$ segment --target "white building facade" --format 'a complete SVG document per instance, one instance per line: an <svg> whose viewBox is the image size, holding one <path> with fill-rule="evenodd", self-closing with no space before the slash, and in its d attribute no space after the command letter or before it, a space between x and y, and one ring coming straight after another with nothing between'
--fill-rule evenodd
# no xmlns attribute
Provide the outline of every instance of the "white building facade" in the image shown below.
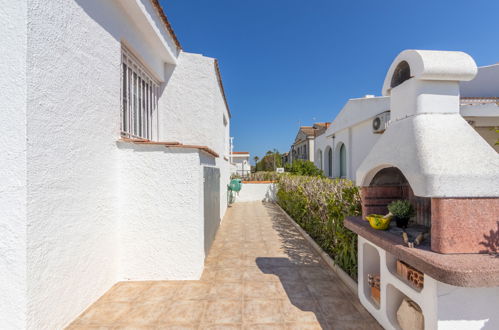
<svg viewBox="0 0 499 330"><path fill-rule="evenodd" d="M316 139L325 133L330 124L328 121L323 123L316 123L312 126L301 126L290 149L288 156L283 163L291 163L295 160L306 160L311 162L316 163L318 158L322 158L322 155L317 155L316 151L315 142Z"/></svg>
<svg viewBox="0 0 499 330"><path fill-rule="evenodd" d="M337 116L324 134L315 139L315 154L323 154L322 159L316 158L316 166L322 170L326 176L337 178L347 178L355 181L357 169L383 133L390 120L390 96L384 96L376 97L369 94L362 98L350 99ZM461 82L460 113L468 122L495 150L499 152L499 146L494 144L499 138L494 128L499 126L499 64L479 68L476 78L471 81Z"/></svg>
<svg viewBox="0 0 499 330"><path fill-rule="evenodd" d="M232 152L231 155L232 170L232 174L235 174L239 176L246 176L250 174L251 172L250 157L250 153L248 152Z"/></svg>
<svg viewBox="0 0 499 330"><path fill-rule="evenodd" d="M6 119L0 125L3 131L1 170L0 221L4 233L0 263L3 297L0 321L3 329L54 329L63 328L118 281L200 279L205 258L227 205L226 188L230 175L230 116L216 59L183 51L157 0L103 1L33 1L6 4L0 14L5 27L0 34L8 51L0 63L3 73L0 83L6 96Z"/></svg>

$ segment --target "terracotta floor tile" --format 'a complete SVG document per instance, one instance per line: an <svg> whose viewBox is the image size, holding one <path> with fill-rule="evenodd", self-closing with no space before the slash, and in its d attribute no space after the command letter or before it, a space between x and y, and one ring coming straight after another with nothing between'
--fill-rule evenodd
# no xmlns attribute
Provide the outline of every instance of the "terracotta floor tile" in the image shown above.
<svg viewBox="0 0 499 330"><path fill-rule="evenodd" d="M226 269L228 268L221 269L217 269L216 276L214 277L214 281L217 282L233 282L237 283L242 282L244 273L243 269L241 266L241 271L234 271L234 269Z"/></svg>
<svg viewBox="0 0 499 330"><path fill-rule="evenodd" d="M335 280L311 280L313 281L307 280L307 287L311 293L313 295L318 298L327 297L347 297L349 293L346 288L341 284L343 283L338 283L338 280L334 281Z"/></svg>
<svg viewBox="0 0 499 330"><path fill-rule="evenodd" d="M208 302L208 306L202 320L203 324L216 324L233 323L237 323L242 322L242 300L214 300Z"/></svg>
<svg viewBox="0 0 499 330"><path fill-rule="evenodd" d="M111 289L67 329L228 329L382 329L379 325L361 305L355 295L351 293L282 213L271 203L235 203L228 210L206 259L205 268L200 281L120 282Z"/></svg>
<svg viewBox="0 0 499 330"><path fill-rule="evenodd" d="M309 290L307 286L305 281L300 280L298 281L281 281L280 284L284 291L287 298L291 300L295 299L296 298L312 298L312 295Z"/></svg>
<svg viewBox="0 0 499 330"><path fill-rule="evenodd" d="M346 321L336 320L330 320L332 321L328 321L331 328L331 329L336 330L382 330L383 328L376 322L369 322L362 320L350 320Z"/></svg>
<svg viewBox="0 0 499 330"><path fill-rule="evenodd" d="M114 326L110 326L94 325L89 325L75 324L67 327L66 326L66 330L110 330L115 328Z"/></svg>
<svg viewBox="0 0 499 330"><path fill-rule="evenodd" d="M121 326L116 326L111 329L113 330L155 330L157 329L156 325L119 325Z"/></svg>
<svg viewBox="0 0 499 330"><path fill-rule="evenodd" d="M164 324L160 325L155 326L155 330L195 330L200 329L199 325L197 324Z"/></svg>
<svg viewBox="0 0 499 330"><path fill-rule="evenodd" d="M299 272L301 276L304 280L331 280L333 275L331 270L324 268L326 267L314 266L304 266L306 267L301 267L299 268Z"/></svg>
<svg viewBox="0 0 499 330"><path fill-rule="evenodd" d="M200 300L207 299L212 285L210 282L197 282L191 281L188 283L186 283L179 288L176 294L176 299L183 300Z"/></svg>
<svg viewBox="0 0 499 330"><path fill-rule="evenodd" d="M149 325L151 326L155 325L160 316L164 314L172 303L172 301L149 301L144 303L136 303L132 304L129 310L118 318L116 322L124 325L137 326Z"/></svg>
<svg viewBox="0 0 499 330"><path fill-rule="evenodd" d="M131 307L131 304L126 302L121 302L107 301L91 306L79 319L79 324L87 324L112 325L123 315L128 312Z"/></svg>
<svg viewBox="0 0 499 330"><path fill-rule="evenodd" d="M238 330L243 328L242 324L202 324L199 328L199 329L206 330Z"/></svg>
<svg viewBox="0 0 499 330"><path fill-rule="evenodd" d="M262 324L245 324L243 328L243 329L248 330L254 330L252 329L259 330L282 330L286 329L286 328L285 324L277 323L264 323Z"/></svg>
<svg viewBox="0 0 499 330"><path fill-rule="evenodd" d="M251 281L252 282L248 281L244 283L244 299L265 298L274 298L272 299L280 298L284 298L285 293L281 286L276 282L265 282L259 281L255 282Z"/></svg>
<svg viewBox="0 0 499 330"><path fill-rule="evenodd" d="M271 269L272 273L273 274L274 274L278 277L280 281L301 281L302 279L300 275L297 267L275 267Z"/></svg>
<svg viewBox="0 0 499 330"><path fill-rule="evenodd" d="M141 302L160 301L171 300L176 294L180 290L181 285L177 284L170 284L163 282L159 282L161 283L154 284L149 287L142 292L136 299L136 301Z"/></svg>
<svg viewBox="0 0 499 330"><path fill-rule="evenodd" d="M243 271L243 280L251 282L255 281L262 282L275 282L279 280L278 277L271 273L270 271L267 273L263 271L258 267L245 267Z"/></svg>
<svg viewBox="0 0 499 330"><path fill-rule="evenodd" d="M292 323L286 324L286 329L291 330L320 330L329 329L333 330L328 325L324 323L312 322L296 322Z"/></svg>
<svg viewBox="0 0 499 330"><path fill-rule="evenodd" d="M362 317L354 306L349 300L349 296L342 296L338 297L326 297L317 299L321 312L331 325L331 320L348 321L357 320Z"/></svg>
<svg viewBox="0 0 499 330"><path fill-rule="evenodd" d="M317 322L323 318L318 305L314 298L296 298L289 300L284 300L283 302L282 309L284 321L289 322Z"/></svg>
<svg viewBox="0 0 499 330"><path fill-rule="evenodd" d="M171 304L169 308L159 317L157 321L159 325L176 324L186 324L191 325L199 323L202 317L206 307L207 303L206 301L196 300L189 300L187 301L183 300L181 301L177 301Z"/></svg>
<svg viewBox="0 0 499 330"><path fill-rule="evenodd" d="M223 258L219 259L216 265L216 267L220 269L227 268L233 269L234 268L238 268L243 266L243 262L242 258L238 257L233 257L229 258Z"/></svg>
<svg viewBox="0 0 499 330"><path fill-rule="evenodd" d="M120 282L114 286L102 297L102 300L112 301L119 302L130 302L134 300L140 296L143 292L151 286L151 282Z"/></svg>
<svg viewBox="0 0 499 330"><path fill-rule="evenodd" d="M241 282L236 283L232 282L216 282L211 288L209 295L209 299L213 300L216 299L241 299L243 294L243 283Z"/></svg>
<svg viewBox="0 0 499 330"><path fill-rule="evenodd" d="M204 282L208 282L215 281L217 276L217 273L218 269L214 267L205 267L205 268L200 279L200 280Z"/></svg>
<svg viewBox="0 0 499 330"><path fill-rule="evenodd" d="M252 299L243 301L243 315L245 323L279 323L283 321L282 312L282 301L274 299Z"/></svg>

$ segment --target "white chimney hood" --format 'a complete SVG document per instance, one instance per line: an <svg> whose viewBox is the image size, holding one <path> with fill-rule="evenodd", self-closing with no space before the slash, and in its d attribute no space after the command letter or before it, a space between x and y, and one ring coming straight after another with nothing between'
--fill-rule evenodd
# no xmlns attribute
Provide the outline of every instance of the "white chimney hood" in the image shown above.
<svg viewBox="0 0 499 330"><path fill-rule="evenodd" d="M476 64L470 56L462 52L407 50L397 56L387 73L383 87L383 95L390 95L391 111L391 120L387 129L365 159L357 171L356 176L357 182L362 186L368 186L376 173L385 167L396 167L402 172L409 182L416 196L429 197L499 197L499 155L487 143L459 114L459 82L473 79L477 71Z"/></svg>

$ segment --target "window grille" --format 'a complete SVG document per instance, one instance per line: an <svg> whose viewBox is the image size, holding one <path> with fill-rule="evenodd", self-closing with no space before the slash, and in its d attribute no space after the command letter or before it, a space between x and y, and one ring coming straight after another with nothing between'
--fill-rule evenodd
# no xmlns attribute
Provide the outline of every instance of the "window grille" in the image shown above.
<svg viewBox="0 0 499 330"><path fill-rule="evenodd" d="M153 136L157 136L158 124L157 105L158 101L159 83L149 74L145 68L131 52L122 46L121 92L122 99L121 106L121 135L130 138L138 138L152 140Z"/></svg>

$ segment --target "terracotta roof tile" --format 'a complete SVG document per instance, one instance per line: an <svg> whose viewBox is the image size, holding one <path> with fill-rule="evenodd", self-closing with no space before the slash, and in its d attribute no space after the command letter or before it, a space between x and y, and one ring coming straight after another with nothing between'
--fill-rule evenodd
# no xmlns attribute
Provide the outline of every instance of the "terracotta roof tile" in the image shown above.
<svg viewBox="0 0 499 330"><path fill-rule="evenodd" d="M460 105L465 105L484 104L489 104L494 103L499 106L499 97L461 97L460 100Z"/></svg>

